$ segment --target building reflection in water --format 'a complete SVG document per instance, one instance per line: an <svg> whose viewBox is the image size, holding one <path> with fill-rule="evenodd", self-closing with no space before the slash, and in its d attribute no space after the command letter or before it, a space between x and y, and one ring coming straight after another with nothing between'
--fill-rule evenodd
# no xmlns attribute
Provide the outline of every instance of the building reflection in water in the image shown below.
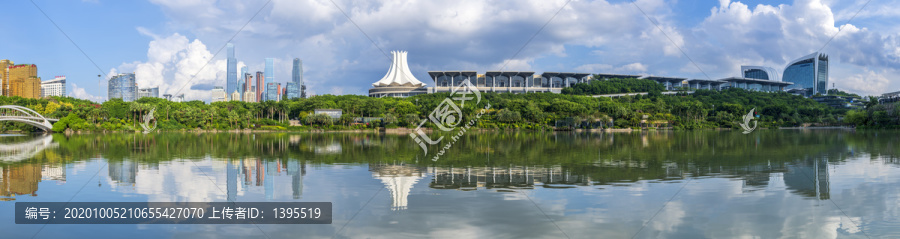
<svg viewBox="0 0 900 239"><path fill-rule="evenodd" d="M815 159L807 159L788 165L784 177L784 183L788 189L804 196L816 198L822 200L830 199L830 187L829 180L828 163L826 159L819 158Z"/></svg>
<svg viewBox="0 0 900 239"><path fill-rule="evenodd" d="M302 198L303 184L303 177L306 173L306 163L298 160L261 160L257 158L246 158L238 160L228 160L226 167L227 197L228 201L235 201L239 193L253 186L259 187L263 187L266 200L274 200L276 196L276 186L282 184L278 176L290 176L292 196L293 200Z"/></svg>
<svg viewBox="0 0 900 239"><path fill-rule="evenodd" d="M0 143L0 162L17 162L32 158L39 153L48 148L56 147L58 145L53 140L51 135L42 135L29 140L28 141L20 142ZM28 137L26 136L12 136L15 137Z"/></svg>
<svg viewBox="0 0 900 239"><path fill-rule="evenodd" d="M160 188L158 184L163 184L169 182L191 182L195 180L207 180L206 174L184 174L171 169L175 167L199 167L204 168L208 166L214 169L224 169L224 172L216 171L209 175L213 181L221 182L222 173L224 173L225 189L225 196L227 201L235 201L248 190L255 187L262 188L266 200L273 200L281 194L280 190L285 188L280 186L289 182L291 190L291 199L301 199L303 191L303 178L306 172L306 163L299 160L283 160L279 159L267 160L256 158L245 158L230 160L222 159L196 163L182 162L171 162L160 171L158 165L156 170L144 170L153 168L143 162L129 159L108 162L108 174L109 180L119 185L129 185L141 192L154 193L168 193L153 190L152 188ZM213 194L221 194L220 188L212 188L207 190ZM172 195L187 195L192 193L184 192L167 192ZM164 187L176 189L180 187ZM147 188L147 190L140 190L140 188ZM143 181L141 175L145 176ZM149 175L157 176L145 177Z"/></svg>
<svg viewBox="0 0 900 239"><path fill-rule="evenodd" d="M16 195L22 195L37 196L38 187L40 182L45 181L55 181L59 184L65 184L66 180L66 168L61 158L45 159L39 162L23 163L15 163L31 159L46 149L56 147L57 143L53 141L52 136L48 135L42 135L25 141L17 142L0 143L0 162L9 163L14 163L10 165L0 165L0 201L4 201L15 200ZM27 136L13 136L16 137L29 137Z"/></svg>
<svg viewBox="0 0 900 239"><path fill-rule="evenodd" d="M586 186L591 185L591 179L585 176L573 174L559 166L550 167L534 166L514 166L505 168L493 167L469 167L463 168L441 167L429 167L428 171L434 175L430 187L438 189L448 189L475 190L480 187L488 189L499 188L533 188L537 182L548 188L577 186Z"/></svg>
<svg viewBox="0 0 900 239"><path fill-rule="evenodd" d="M390 191L392 200L391 210L407 210L409 193L415 184L424 176L425 168L412 165L401 164L397 165L385 164L369 164L369 170L372 174L373 178L381 180L384 185Z"/></svg>
<svg viewBox="0 0 900 239"><path fill-rule="evenodd" d="M429 188L441 189L475 190L479 188L492 189L498 188L519 189L529 189L538 186L546 188L559 188L598 185L620 185L647 180L678 180L690 177L718 177L739 179L743 182L744 190L756 190L766 187L774 173L782 173L786 188L798 194L823 200L830 199L828 163L826 159L818 159L779 164L761 164L699 167L693 166L682 168L677 164L669 163L656 170L639 163L635 164L625 161L608 161L600 164L571 167L553 166L468 167L429 167L425 170L433 175Z"/></svg>
<svg viewBox="0 0 900 239"><path fill-rule="evenodd" d="M123 160L119 161L109 161L107 166L109 179L112 181L121 185L131 185L133 186L136 182L136 176L139 170L138 167L138 162L131 160Z"/></svg>
<svg viewBox="0 0 900 239"><path fill-rule="evenodd" d="M17 195L26 195L37 196L38 184L42 178L42 172L40 164L23 164L21 165L9 166L0 168L0 175L3 175L0 179L0 196L5 197L14 197Z"/></svg>

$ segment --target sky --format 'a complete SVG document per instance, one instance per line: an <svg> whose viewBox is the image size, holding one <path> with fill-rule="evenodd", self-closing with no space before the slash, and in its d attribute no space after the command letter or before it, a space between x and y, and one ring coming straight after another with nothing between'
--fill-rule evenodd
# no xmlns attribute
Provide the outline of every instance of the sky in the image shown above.
<svg viewBox="0 0 900 239"><path fill-rule="evenodd" d="M774 1L594 0L442 1L392 0L360 1L338 0L155 0L143 1L71 0L63 1L37 0L5 2L4 8L18 10L0 12L0 21L4 22L0 36L0 59L38 65L38 75L45 80L65 74L69 96L98 101L106 100L106 78L117 73L135 72L139 87L160 87L161 94L185 94L187 99L209 101L211 88L225 85L226 42L234 43L239 66L247 66L251 72L264 71L264 58L275 58L275 82L289 82L292 58L301 58L309 94L366 94L369 87L385 75L390 65L390 51L407 50L410 70L422 82L434 86L426 71L450 70L615 73L710 79L740 76L740 65L763 65L782 71L788 62L817 51L830 55L829 83L842 90L869 96L900 90L900 0L871 1L825 0Z"/></svg>

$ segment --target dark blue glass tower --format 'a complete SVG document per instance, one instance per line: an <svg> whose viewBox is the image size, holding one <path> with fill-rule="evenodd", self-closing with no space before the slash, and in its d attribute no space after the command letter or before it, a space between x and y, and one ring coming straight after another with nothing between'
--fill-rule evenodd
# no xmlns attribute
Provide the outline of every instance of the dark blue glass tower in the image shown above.
<svg viewBox="0 0 900 239"><path fill-rule="evenodd" d="M234 45L230 43L226 43L227 51L227 69L226 74L227 72L226 81L227 79L226 86L226 94L230 99L230 95L236 91L238 87L237 72L237 61L235 57L234 49Z"/></svg>

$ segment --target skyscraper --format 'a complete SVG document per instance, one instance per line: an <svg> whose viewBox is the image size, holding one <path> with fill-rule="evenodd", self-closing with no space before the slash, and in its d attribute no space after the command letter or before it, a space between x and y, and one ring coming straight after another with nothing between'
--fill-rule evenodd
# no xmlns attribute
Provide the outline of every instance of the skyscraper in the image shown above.
<svg viewBox="0 0 900 239"><path fill-rule="evenodd" d="M265 82L274 82L274 58L266 58L265 61L265 68L264 72L265 76Z"/></svg>
<svg viewBox="0 0 900 239"><path fill-rule="evenodd" d="M241 79L246 73L250 73L248 71L248 67L246 66L244 66L240 68L240 71L238 75L237 76L238 79ZM244 91L242 90L238 90L242 92Z"/></svg>
<svg viewBox="0 0 900 239"><path fill-rule="evenodd" d="M111 99L115 98L119 98L126 102L130 102L136 100L136 94L137 88L135 80L135 73L123 73L112 77L109 81L108 88L108 98Z"/></svg>
<svg viewBox="0 0 900 239"><path fill-rule="evenodd" d="M284 94L283 99L290 99L299 98L298 94L299 90L297 86L294 82L287 82L286 87L285 85L285 90Z"/></svg>
<svg viewBox="0 0 900 239"><path fill-rule="evenodd" d="M234 93L236 93L240 94L238 98L236 99L231 99L234 100L242 101L243 99L241 98L243 90L245 83L244 79L241 77L239 77L238 80L237 86Z"/></svg>
<svg viewBox="0 0 900 239"><path fill-rule="evenodd" d="M278 101L278 95L280 86L281 85L273 82L270 82L265 85L267 85L265 101L266 100Z"/></svg>
<svg viewBox="0 0 900 239"><path fill-rule="evenodd" d="M11 65L6 69L7 79L4 83L4 87L9 87L3 91L6 96L19 96L25 98L40 98L41 96L40 86L41 82L39 77L37 77L37 67L33 64L21 64L19 65Z"/></svg>
<svg viewBox="0 0 900 239"><path fill-rule="evenodd" d="M2 93L2 95L8 95L9 93L9 80L8 67L14 64L14 62L10 60L6 59L2 60L0 60L0 83L2 89L0 89L0 93Z"/></svg>
<svg viewBox="0 0 900 239"><path fill-rule="evenodd" d="M252 75L248 72L242 75L243 78L245 83L243 86L245 88L241 89L242 95L244 91L245 92L250 91L252 86L253 86Z"/></svg>
<svg viewBox="0 0 900 239"><path fill-rule="evenodd" d="M265 81L264 74L265 73L257 71L256 74L256 102L262 102L265 85Z"/></svg>
<svg viewBox="0 0 900 239"><path fill-rule="evenodd" d="M827 94L828 72L828 55L816 52L809 55L802 57L791 62L786 67L782 76L782 80L786 82L790 82L795 83L786 89L800 89L806 92L802 95L809 96L817 94Z"/></svg>
<svg viewBox="0 0 900 239"><path fill-rule="evenodd" d="M224 90L221 86L215 86L212 92L211 102L219 102L226 101L227 95Z"/></svg>
<svg viewBox="0 0 900 239"><path fill-rule="evenodd" d="M234 46L231 42L226 44L227 50L227 61L226 90L227 94L233 93L237 88L238 81L237 80L237 61L235 57Z"/></svg>
<svg viewBox="0 0 900 239"><path fill-rule="evenodd" d="M290 98L305 97L305 87L300 87L304 85L303 80L303 76L302 61L298 58L294 58L293 62L292 77L292 84L287 85L288 92L287 96L290 100Z"/></svg>

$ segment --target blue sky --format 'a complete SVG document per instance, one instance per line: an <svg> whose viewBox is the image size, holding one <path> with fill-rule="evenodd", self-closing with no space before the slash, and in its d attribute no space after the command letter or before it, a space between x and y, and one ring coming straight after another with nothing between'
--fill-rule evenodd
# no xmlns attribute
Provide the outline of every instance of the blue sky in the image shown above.
<svg viewBox="0 0 900 239"><path fill-rule="evenodd" d="M514 70L644 74L715 79L739 75L740 65L763 65L782 70L787 62L825 47L823 51L832 57L830 81L843 90L868 95L900 90L900 43L899 32L900 1L871 1L826 47L826 43L866 1L820 0L773 1L728 1L640 0L635 2L647 15L642 14L629 0L573 0L513 59L513 54L565 4L565 0L481 1L335 1L376 43L371 42L328 0L291 1L273 0L267 5L265 0L157 0L143 1L77 0L62 1L36 0L9 2L0 19L5 22L0 40L0 58L39 65L39 76L46 80L58 75L67 75L70 96L100 101L105 99L106 87L97 76L122 72L136 72L140 87L160 86L163 93L185 93L188 99L210 100L209 88L225 83L225 43L233 36L238 60L252 71L263 71L264 57L276 58L276 82L289 81L291 58L303 58L306 83L313 94L362 94L387 71L390 61L381 51L409 50L409 64L415 76L430 85L426 70L500 70ZM44 11L62 30L57 29L40 11ZM70 43L63 32L75 42Z"/></svg>

